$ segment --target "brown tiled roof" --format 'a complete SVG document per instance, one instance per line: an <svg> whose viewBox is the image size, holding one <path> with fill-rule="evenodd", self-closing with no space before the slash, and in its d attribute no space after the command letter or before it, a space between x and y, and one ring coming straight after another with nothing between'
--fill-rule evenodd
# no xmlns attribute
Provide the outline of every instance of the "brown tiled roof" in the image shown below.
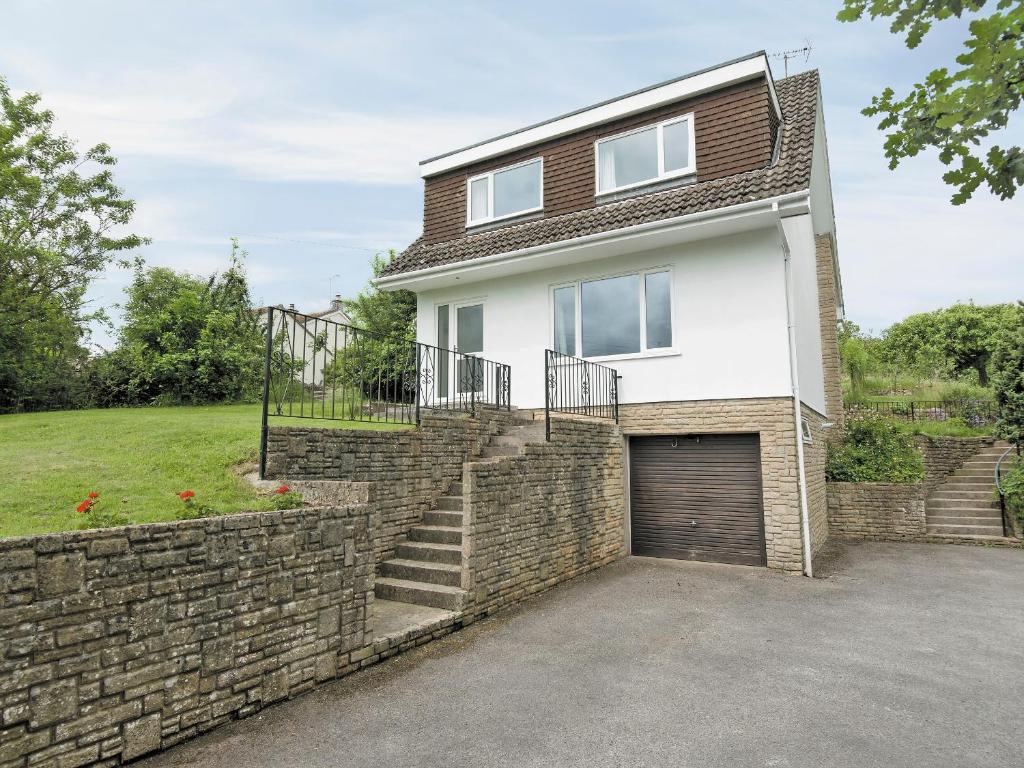
<svg viewBox="0 0 1024 768"><path fill-rule="evenodd" d="M817 71L813 70L776 81L776 88L783 116L781 149L776 163L766 168L612 203L581 211L536 220L428 245L418 238L383 271L382 276L396 275L436 266L460 262L646 223L768 198L808 189L810 182L819 80Z"/></svg>

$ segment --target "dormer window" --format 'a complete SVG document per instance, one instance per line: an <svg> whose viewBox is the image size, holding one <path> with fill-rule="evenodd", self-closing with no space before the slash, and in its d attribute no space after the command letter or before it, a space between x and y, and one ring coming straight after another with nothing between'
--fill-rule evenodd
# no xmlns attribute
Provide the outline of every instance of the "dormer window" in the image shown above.
<svg viewBox="0 0 1024 768"><path fill-rule="evenodd" d="M470 178L468 184L467 226L474 226L542 210L543 206L542 187L543 165L542 158L536 158L528 161Z"/></svg>
<svg viewBox="0 0 1024 768"><path fill-rule="evenodd" d="M695 174L695 147L693 125L693 115L689 114L622 134L598 140L595 145L597 161L597 185L598 195L624 190L667 179Z"/></svg>

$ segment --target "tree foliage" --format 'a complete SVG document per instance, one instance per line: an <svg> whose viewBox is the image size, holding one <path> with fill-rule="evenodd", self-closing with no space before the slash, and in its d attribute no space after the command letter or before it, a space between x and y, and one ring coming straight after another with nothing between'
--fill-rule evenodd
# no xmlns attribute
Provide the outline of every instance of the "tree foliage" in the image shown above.
<svg viewBox="0 0 1024 768"><path fill-rule="evenodd" d="M244 267L245 254L233 240L229 267L222 273L203 278L161 267L137 269L127 295L118 349L96 362L93 383L96 394L103 405L163 403L190 404L254 399L259 391L262 362L262 332L251 302Z"/></svg>
<svg viewBox="0 0 1024 768"><path fill-rule="evenodd" d="M956 189L951 199L954 205L964 204L983 183L1003 200L1012 198L1019 187L1024 186L1024 151L1018 146L981 148L983 140L1006 127L1011 114L1019 108L1024 97L1024 3L1019 0L998 0L993 4L997 11L987 16L976 16L987 4L986 0L846 0L837 17L841 22L859 21L866 13L872 18L891 18L891 32L905 35L908 48L915 49L936 22L971 14L970 34L952 72L946 66L932 71L901 98L889 86L862 111L866 116L881 117L878 128L887 132L884 151L892 170L903 160L931 147L937 150L940 161L948 168L942 179Z"/></svg>
<svg viewBox="0 0 1024 768"><path fill-rule="evenodd" d="M1003 438L1019 445L1024 443L1024 302L1020 302L1006 313L1006 318L996 338L992 357L993 377L993 386L1000 417L996 425L997 433Z"/></svg>
<svg viewBox="0 0 1024 768"><path fill-rule="evenodd" d="M972 372L976 373L979 385L987 387L989 363L994 349L996 335L1009 305L983 306L959 303L936 311L911 315L887 329L880 346L880 357L890 365L929 374L936 377L944 375L959 376Z"/></svg>
<svg viewBox="0 0 1024 768"><path fill-rule="evenodd" d="M84 295L89 284L109 263L145 242L140 236L123 233L134 212L134 204L114 182L112 169L117 161L103 143L80 153L71 138L54 133L54 114L39 107L40 95L31 93L15 99L4 79L0 78L0 410L54 407L73 397L70 388L88 356L83 344L87 323L99 314L85 311Z"/></svg>

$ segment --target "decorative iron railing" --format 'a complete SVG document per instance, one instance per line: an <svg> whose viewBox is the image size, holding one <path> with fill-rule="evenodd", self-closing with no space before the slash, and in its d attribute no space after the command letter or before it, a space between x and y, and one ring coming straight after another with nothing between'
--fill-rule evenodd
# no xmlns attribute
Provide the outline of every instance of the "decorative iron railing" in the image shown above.
<svg viewBox="0 0 1024 768"><path fill-rule="evenodd" d="M423 410L472 412L482 406L510 409L511 368L507 365L426 344L376 335L360 328L282 308L268 307L265 311L265 352L260 464L260 477L265 471L268 422L270 417L418 425Z"/></svg>
<svg viewBox="0 0 1024 768"><path fill-rule="evenodd" d="M998 416L998 410L995 404L986 400L954 399L948 400L880 401L866 401L847 404L845 409L848 414L876 414L906 421L947 421L953 419L960 419L970 427L981 427L994 424Z"/></svg>
<svg viewBox="0 0 1024 768"><path fill-rule="evenodd" d="M545 353L545 425L546 439L550 441L550 417L552 412L557 412L611 419L618 423L618 375L615 369L548 349Z"/></svg>

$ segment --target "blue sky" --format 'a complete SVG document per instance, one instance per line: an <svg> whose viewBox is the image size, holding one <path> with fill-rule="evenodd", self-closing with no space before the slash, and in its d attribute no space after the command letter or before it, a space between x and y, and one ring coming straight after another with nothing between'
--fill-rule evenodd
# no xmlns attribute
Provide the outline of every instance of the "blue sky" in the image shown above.
<svg viewBox="0 0 1024 768"><path fill-rule="evenodd" d="M407 245L419 232L423 193L416 162L425 157L759 49L775 52L813 44L810 61L790 62L790 73L816 66L822 74L847 316L876 331L905 315L961 300L1002 301L1024 297L1024 197L1004 203L981 191L967 206L953 208L935 156L918 157L890 173L881 152L882 136L858 110L887 84L903 90L935 65L950 64L966 34L962 22L940 24L917 51L910 52L883 22L837 23L832 2L518 2L192 2L0 0L0 71L16 91L39 91L66 132L84 145L106 140L119 160L116 179L138 203L134 231L154 239L143 253L148 262L206 274L225 265L232 235L247 249L254 298L260 303L293 303L309 311L325 307L332 291L353 296L367 280L372 252ZM130 275L113 267L89 292L96 305L114 308ZM1022 141L1019 121L1010 125L1017 143ZM781 59L771 59L777 77L783 76ZM95 340L106 347L111 338L99 331Z"/></svg>

